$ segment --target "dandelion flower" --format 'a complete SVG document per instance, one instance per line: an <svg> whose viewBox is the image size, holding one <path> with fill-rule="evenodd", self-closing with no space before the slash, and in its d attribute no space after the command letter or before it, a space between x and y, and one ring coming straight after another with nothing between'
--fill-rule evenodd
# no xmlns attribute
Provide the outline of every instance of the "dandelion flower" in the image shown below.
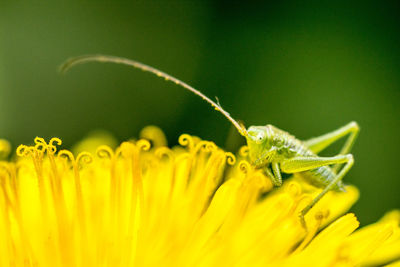
<svg viewBox="0 0 400 267"><path fill-rule="evenodd" d="M143 139L123 143L114 150L104 144L98 147L96 152L75 154L67 150L60 150L61 140L55 137L48 142L41 138L36 138L33 146L22 145L18 147L16 160L0 162L0 236L0 266L341 266L395 264L400 255L399 211L392 211L375 224L356 230L359 224L354 214L344 214L358 198L358 190L348 185L346 193L329 192L305 217L308 227L307 233L302 227L298 216L299 212L319 191L296 177L286 180L281 188L272 190L272 184L262 172L253 168L245 159L245 149L241 150L237 157L218 148L214 143L184 134L179 139L180 147L166 148L164 135L158 129L149 128L143 133L151 141ZM0 141L0 150L4 154L10 151L8 142Z"/></svg>

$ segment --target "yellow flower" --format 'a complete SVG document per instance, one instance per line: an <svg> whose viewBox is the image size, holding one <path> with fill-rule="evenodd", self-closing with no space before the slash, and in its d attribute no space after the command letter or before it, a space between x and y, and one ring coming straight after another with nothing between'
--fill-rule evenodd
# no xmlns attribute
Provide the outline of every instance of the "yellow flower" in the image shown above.
<svg viewBox="0 0 400 267"><path fill-rule="evenodd" d="M358 190L348 185L346 193L329 192L307 215L308 233L303 229L297 214L319 191L295 177L288 179L281 188L271 191L273 185L262 172L253 168L245 159L245 149L241 150L238 159L209 142L187 135L182 135L179 139L180 147L166 148L164 135L156 128L147 128L144 134L151 142L144 140L125 142L114 150L105 145L99 146L96 153L82 152L75 156L68 150L57 150L56 145L61 145L61 141L55 137L47 143L41 138L36 138L34 146L21 145L17 150L18 158L13 161L1 161L0 166L1 191L0 196L0 266L282 266L347 266L388 263L400 258L400 248L399 211L392 211L377 223L355 231L359 224L353 213L343 215L358 198ZM78 146L85 147L85 141ZM93 150L90 144L86 149Z"/></svg>

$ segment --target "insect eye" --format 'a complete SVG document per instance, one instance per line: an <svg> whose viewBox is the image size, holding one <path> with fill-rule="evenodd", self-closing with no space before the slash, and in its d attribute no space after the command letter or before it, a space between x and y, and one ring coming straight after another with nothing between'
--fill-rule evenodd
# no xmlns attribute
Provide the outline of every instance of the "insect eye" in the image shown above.
<svg viewBox="0 0 400 267"><path fill-rule="evenodd" d="M256 138L256 142L259 143L260 143L264 140L265 136L264 134L260 133L259 133Z"/></svg>

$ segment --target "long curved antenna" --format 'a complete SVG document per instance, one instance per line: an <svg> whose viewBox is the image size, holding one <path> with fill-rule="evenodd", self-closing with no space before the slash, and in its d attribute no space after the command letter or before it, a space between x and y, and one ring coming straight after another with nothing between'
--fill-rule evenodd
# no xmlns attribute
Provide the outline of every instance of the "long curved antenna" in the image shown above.
<svg viewBox="0 0 400 267"><path fill-rule="evenodd" d="M163 78L168 81L171 81L180 86L186 89L199 96L227 118L237 129L239 133L243 136L247 136L247 131L244 126L243 126L230 116L230 114L221 107L221 105L216 103L198 90L189 85L182 81L166 73L155 68L134 60L114 56L102 55L84 55L69 59L60 66L60 71L63 73L67 72L70 68L76 65L85 63L90 62L107 62L128 65L146 72L149 72Z"/></svg>

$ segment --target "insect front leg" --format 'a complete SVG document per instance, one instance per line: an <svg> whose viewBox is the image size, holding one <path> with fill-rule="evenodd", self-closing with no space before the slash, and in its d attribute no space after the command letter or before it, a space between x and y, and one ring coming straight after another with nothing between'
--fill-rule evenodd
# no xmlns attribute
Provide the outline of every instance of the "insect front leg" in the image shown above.
<svg viewBox="0 0 400 267"><path fill-rule="evenodd" d="M330 190L341 180L350 169L354 163L353 157L350 153L346 155L340 155L333 157L299 157L286 160L281 162L280 166L282 171L286 173L293 173L305 171L315 169L319 167L335 164L345 164L343 168L340 171L323 190L323 191L312 200L310 204L305 207L300 213L300 219L302 224L305 229L307 229L304 217L313 206Z"/></svg>
<svg viewBox="0 0 400 267"><path fill-rule="evenodd" d="M272 171L270 170L268 162L268 155L271 155L275 153L275 151L268 151L265 153L258 159L253 163L256 167L257 168L263 168L264 166L264 170L267 175L271 180L275 187L276 186L281 186L282 184L282 176L280 170L279 163L275 162L272 162L271 165Z"/></svg>
<svg viewBox="0 0 400 267"><path fill-rule="evenodd" d="M276 153L276 150L273 149L273 150L266 151L253 162L253 165L257 168L261 168L269 164L269 158L273 157Z"/></svg>
<svg viewBox="0 0 400 267"><path fill-rule="evenodd" d="M278 186L278 187L282 185L282 178L281 173L279 168L279 164L277 162L273 162L272 164L271 162L272 173L268 165L264 170L265 171L267 175L271 180L274 185L274 186Z"/></svg>
<svg viewBox="0 0 400 267"><path fill-rule="evenodd" d="M272 163L271 165L271 169L269 165L265 166L264 167L263 169L267 177L270 178L274 186L278 186L278 187L282 185L282 178L281 173L279 169L278 163ZM272 172L271 170L272 167Z"/></svg>

